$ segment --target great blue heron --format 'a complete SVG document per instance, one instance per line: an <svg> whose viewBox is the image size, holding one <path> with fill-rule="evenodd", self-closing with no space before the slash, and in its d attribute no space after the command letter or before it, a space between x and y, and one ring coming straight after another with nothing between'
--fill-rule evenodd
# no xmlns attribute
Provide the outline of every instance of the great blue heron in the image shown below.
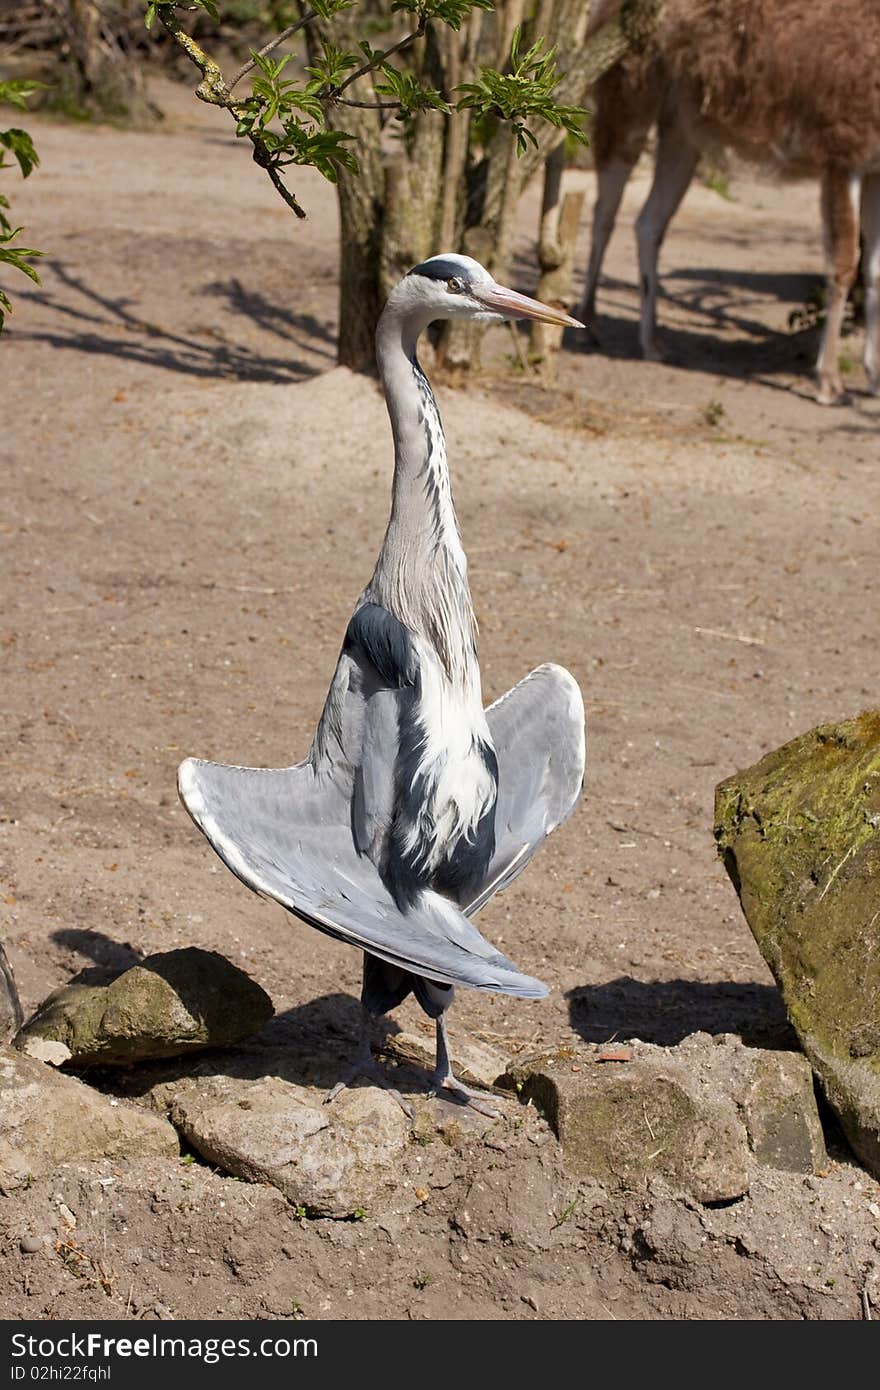
<svg viewBox="0 0 880 1390"><path fill-rule="evenodd" d="M395 459L391 516L372 578L357 601L311 749L304 763L281 769L243 768L188 758L179 769L179 792L190 815L227 865L244 883L322 931L363 949L364 1038L355 1074L377 1075L369 1050L370 1022L412 994L436 1024L437 1056L433 1082L488 1113L497 1114L453 1076L444 1021L456 984L528 998L544 997L547 986L522 972L483 938L469 919L521 871L541 841L571 812L581 792L584 764L584 712L574 677L557 665L540 666L488 709L483 709L475 620L449 478L444 436L435 398L416 357L417 339L437 319L464 318L486 323L523 317L579 327L568 315L498 285L483 267L468 257L448 254L431 258L408 273L390 294L377 329L377 359L392 425Z"/></svg>

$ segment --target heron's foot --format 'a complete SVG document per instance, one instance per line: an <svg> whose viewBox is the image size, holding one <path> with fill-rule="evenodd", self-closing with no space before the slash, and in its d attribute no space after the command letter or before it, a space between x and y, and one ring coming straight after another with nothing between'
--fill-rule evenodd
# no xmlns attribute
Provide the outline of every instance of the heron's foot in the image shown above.
<svg viewBox="0 0 880 1390"><path fill-rule="evenodd" d="M502 1118L503 1112L488 1102L480 1092L468 1087L454 1077L449 1071L443 1074L435 1073L432 1079L432 1089L435 1094L444 1090L461 1103L466 1105L480 1113L491 1118Z"/></svg>
<svg viewBox="0 0 880 1390"><path fill-rule="evenodd" d="M372 1054L368 1057L361 1057L341 1081L336 1083L324 1097L324 1104L330 1104L343 1090L348 1089L356 1079L363 1079L386 1090L397 1103L410 1121L415 1117L413 1108L392 1084L381 1067L373 1058Z"/></svg>

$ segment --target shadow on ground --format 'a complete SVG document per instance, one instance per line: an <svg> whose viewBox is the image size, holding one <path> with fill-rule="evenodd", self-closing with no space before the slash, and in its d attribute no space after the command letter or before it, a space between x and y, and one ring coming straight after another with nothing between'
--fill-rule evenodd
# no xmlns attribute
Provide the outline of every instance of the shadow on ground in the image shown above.
<svg viewBox="0 0 880 1390"><path fill-rule="evenodd" d="M57 349L106 356L194 377L289 384L309 378L335 364L335 338L330 329L311 314L297 314L276 305L257 292L248 291L237 278L209 283L199 293L224 300L227 309L254 327L301 351L302 356L269 354L228 339L215 325L216 313L211 314L211 325L181 334L138 316L133 299L107 295L81 275L72 272L63 261L48 259L41 269L42 287L22 296L50 313L49 325L17 331L17 339L46 343Z"/></svg>
<svg viewBox="0 0 880 1390"><path fill-rule="evenodd" d="M643 982L624 976L601 984L582 986L568 993L571 1027L590 1043L637 1038L656 1045L673 1046L694 1032L738 1034L750 1046L789 1049L800 1047L788 1021L781 995L775 986L752 983L704 982L681 980Z"/></svg>

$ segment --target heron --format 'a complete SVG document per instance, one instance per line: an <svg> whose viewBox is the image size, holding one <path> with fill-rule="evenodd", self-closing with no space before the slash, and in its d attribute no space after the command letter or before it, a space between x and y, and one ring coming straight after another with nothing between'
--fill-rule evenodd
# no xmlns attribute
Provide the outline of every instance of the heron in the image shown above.
<svg viewBox="0 0 880 1390"><path fill-rule="evenodd" d="M178 785L182 803L222 860L247 886L326 934L363 950L362 1035L356 1065L327 1095L328 1101L359 1075L389 1087L408 1114L413 1113L372 1060L373 1023L412 994L437 1027L433 1088L492 1116L499 1112L453 1074L445 1019L457 985L529 999L545 997L547 985L523 972L483 937L471 918L522 871L540 843L573 811L582 790L585 754L584 707L577 681L560 665L544 663L484 710L476 642L477 627L451 488L444 433L434 394L416 356L418 337L436 319L465 319L485 324L524 319L581 327L565 313L498 284L485 268L467 256L448 253L432 257L408 272L391 292L377 325L376 356L393 435L394 463L390 517L372 577L356 601L310 751L303 762L284 768L238 767L189 757L179 766Z"/></svg>

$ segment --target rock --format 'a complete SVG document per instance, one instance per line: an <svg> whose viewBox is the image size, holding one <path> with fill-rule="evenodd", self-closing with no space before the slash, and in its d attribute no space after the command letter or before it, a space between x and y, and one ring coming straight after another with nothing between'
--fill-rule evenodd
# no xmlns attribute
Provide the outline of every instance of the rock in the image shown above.
<svg viewBox="0 0 880 1390"><path fill-rule="evenodd" d="M0 944L0 1043L5 1043L13 1036L22 1023L23 1015L13 972L2 944Z"/></svg>
<svg viewBox="0 0 880 1390"><path fill-rule="evenodd" d="M38 1252L44 1248L44 1238L36 1235L26 1235L21 1238L19 1245L20 1251L27 1254L33 1254Z"/></svg>
<svg viewBox="0 0 880 1390"><path fill-rule="evenodd" d="M492 1087L505 1071L508 1060L482 1042L449 1036L450 1057L456 1077L467 1085L478 1087ZM436 1060L434 1036L427 1037L421 1034L402 1031L389 1036L383 1050L392 1056L406 1063L414 1063L433 1074Z"/></svg>
<svg viewBox="0 0 880 1390"><path fill-rule="evenodd" d="M58 1072L6 1045L0 1048L0 1188L8 1190L27 1183L32 1177L51 1172L66 1162L103 1157L168 1156L179 1154L179 1143L173 1127L157 1115L108 1099L77 1079Z"/></svg>
<svg viewBox="0 0 880 1390"><path fill-rule="evenodd" d="M25 1053L56 1065L66 1062L76 1066L122 1064L177 1055L197 1049L233 1044L260 1029L274 1014L270 997L246 974L221 955L192 947L149 956L107 985L70 984L52 994L18 1033L14 1044Z"/></svg>
<svg viewBox="0 0 880 1390"><path fill-rule="evenodd" d="M757 765L722 782L715 791L716 842L753 934L776 979L798 1038L854 1151L875 1176L880 1176L880 711L872 711L845 722L816 728L766 756Z"/></svg>
<svg viewBox="0 0 880 1390"><path fill-rule="evenodd" d="M171 1104L171 1119L194 1148L211 1162L233 1175L274 1185L289 1201L315 1215L349 1217L369 1208L381 1191L395 1185L394 1162L409 1143L409 1123L394 1098L378 1087L357 1087L342 1092L330 1105L324 1105L315 1091L271 1076L255 1080L220 1075L188 1082L179 1092Z"/></svg>
<svg viewBox="0 0 880 1390"><path fill-rule="evenodd" d="M800 1053L772 1051L745 1047L736 1039L733 1057L727 1060L729 1067L727 1086L745 1124L751 1150L757 1162L771 1168L813 1174L824 1170L829 1164L815 1098L812 1070L806 1057Z"/></svg>
<svg viewBox="0 0 880 1390"><path fill-rule="evenodd" d="M611 1188L644 1188L651 1178L661 1177L673 1187L703 1202L730 1200L748 1192L749 1154L745 1129L730 1098L707 1096L689 1065L674 1057L675 1050L635 1044L633 1061L612 1067L595 1063L598 1048L564 1049L519 1063L509 1073L523 1100L532 1100L547 1118L562 1144L565 1166L578 1177L593 1178Z"/></svg>
<svg viewBox="0 0 880 1390"><path fill-rule="evenodd" d="M745 1047L737 1038L694 1034L672 1049L633 1041L630 1061L608 1064L600 1046L562 1049L519 1062L502 1081L516 1086L522 1100L532 1100L545 1115L561 1141L566 1167L578 1177L591 1178L611 1188L645 1188L656 1178L703 1203L730 1200L747 1193L753 1162L812 1173L827 1163L808 1062L798 1054L774 1053Z"/></svg>

